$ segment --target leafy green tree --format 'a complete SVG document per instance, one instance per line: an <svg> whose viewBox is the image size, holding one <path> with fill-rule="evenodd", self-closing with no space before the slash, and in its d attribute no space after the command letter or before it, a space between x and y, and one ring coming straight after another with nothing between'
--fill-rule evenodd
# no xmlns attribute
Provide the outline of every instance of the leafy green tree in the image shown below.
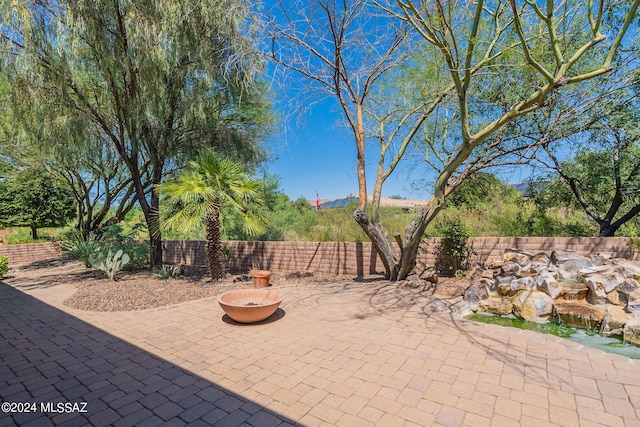
<svg viewBox="0 0 640 427"><path fill-rule="evenodd" d="M261 195L260 182L247 176L239 163L219 156L210 150L199 156L195 161L190 162L188 168L177 176L175 180L166 182L157 187L159 193L172 209L166 219L152 229L154 231L170 228L187 232L204 224L206 245L210 271L214 280L224 277L223 250L221 239L221 231L223 220L221 215L225 208L234 210L242 215L246 234L256 235L263 232L266 226L266 220L260 213L260 208L263 202Z"/></svg>
<svg viewBox="0 0 640 427"><path fill-rule="evenodd" d="M5 159L16 169L27 167L33 164L39 164L58 181L69 189L76 200L77 211L75 228L86 238L106 224L121 221L136 203L135 190L131 177L113 145L88 121L78 117L66 117L62 119L52 112L48 114L10 92L0 95L0 103L5 114L4 120L0 121L0 152L6 152ZM150 180L146 175L143 180L146 186L150 186Z"/></svg>
<svg viewBox="0 0 640 427"><path fill-rule="evenodd" d="M470 176L454 189L447 199L447 203L453 206L471 208L484 204L489 204L501 199L516 200L519 196L518 191L512 187L503 183L492 174L484 172L476 172Z"/></svg>
<svg viewBox="0 0 640 427"><path fill-rule="evenodd" d="M618 143L613 146L602 145L602 151L583 151L569 161L558 161L552 153L551 157L555 160L554 167L558 174L556 179L552 179L544 192L550 204L557 206L568 206L584 210L588 216L598 225L600 237L613 236L625 224L640 213L640 145L636 139L622 143L619 139L623 133L623 129L617 129L615 135Z"/></svg>
<svg viewBox="0 0 640 427"><path fill-rule="evenodd" d="M11 83L22 98L62 119L68 115L81 118L114 149L130 177L137 201L148 225L158 221L160 197L151 189L171 170L181 165L204 147L215 147L218 151L250 162L263 156L256 143L269 116L262 88L256 81L256 72L261 70L261 62L255 52L251 27L248 22L249 4L238 0L183 2L172 0L49 0L34 2L0 0L3 62ZM152 249L151 266L159 266L162 262L161 234L149 238Z"/></svg>
<svg viewBox="0 0 640 427"><path fill-rule="evenodd" d="M0 181L0 223L4 226L19 226L30 227L33 240L38 239L37 228L63 226L74 217L75 207L73 196L63 187L56 184L52 177L41 170L30 169L22 171L10 178Z"/></svg>

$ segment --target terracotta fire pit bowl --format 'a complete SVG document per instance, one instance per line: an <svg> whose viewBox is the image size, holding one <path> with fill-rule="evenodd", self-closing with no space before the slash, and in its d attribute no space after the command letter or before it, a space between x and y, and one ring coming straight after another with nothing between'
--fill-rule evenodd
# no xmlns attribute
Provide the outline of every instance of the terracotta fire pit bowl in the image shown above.
<svg viewBox="0 0 640 427"><path fill-rule="evenodd" d="M221 307L228 316L235 321L241 323L255 323L266 319L272 315L278 308L282 301L282 297L273 291L265 288L257 288L255 289L244 289L229 291L218 296L217 300Z"/></svg>

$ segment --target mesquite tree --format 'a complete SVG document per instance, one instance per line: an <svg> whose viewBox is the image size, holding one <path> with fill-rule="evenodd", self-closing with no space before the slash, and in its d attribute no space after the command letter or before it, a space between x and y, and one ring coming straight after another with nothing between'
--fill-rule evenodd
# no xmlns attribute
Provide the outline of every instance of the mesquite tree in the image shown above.
<svg viewBox="0 0 640 427"><path fill-rule="evenodd" d="M547 1L543 6L539 2L509 0L491 1L398 0L389 2L377 2L378 12L372 12L364 2L319 2L322 17L307 13L306 25L293 13L272 16L283 24L272 24L272 57L278 62L327 87L338 99L355 137L360 203L353 217L372 241L382 260L388 277L393 280L406 277L414 268L420 241L427 226L445 206L445 197L471 174L484 167L519 162L525 150L535 151L537 143L501 137L502 132L521 118L544 107L548 99L568 86L597 78L611 71L613 60L636 15L640 2ZM431 200L404 232L395 236L399 252L378 217L375 195L371 205L367 205L365 124L366 104L373 85L399 68L394 66L416 51L423 51L428 59L422 73L414 71L405 75L417 79L415 87L422 97L422 103L410 103L405 111L413 114L396 121L404 130L397 133L400 138L393 155L387 156L384 150L390 140L380 138L378 181L382 183L406 156L410 145L424 154L424 161L437 172ZM367 28L382 34L402 34L401 43L376 44L366 33ZM604 28L604 17L608 14L619 15L621 26ZM380 10L397 20L378 27ZM357 56L348 49L360 45L366 46ZM594 52L603 50L602 61L596 62ZM421 87L421 78L438 80ZM369 25L353 25L357 18ZM411 50L407 49L406 41L411 41ZM363 73L362 63L369 66Z"/></svg>

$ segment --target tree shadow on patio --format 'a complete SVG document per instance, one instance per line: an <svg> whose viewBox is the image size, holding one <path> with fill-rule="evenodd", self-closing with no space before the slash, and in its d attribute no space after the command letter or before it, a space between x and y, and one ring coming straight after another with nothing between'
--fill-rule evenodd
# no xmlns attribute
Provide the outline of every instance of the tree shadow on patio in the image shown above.
<svg viewBox="0 0 640 427"><path fill-rule="evenodd" d="M44 303L0 281L0 361L0 402L35 403L35 411L19 413L0 412L0 425L14 424L47 425L158 425L166 423L187 424L198 422L202 424L226 426L248 425L259 426L296 425L294 421L263 407L197 375L137 347L94 326ZM79 404L76 406L55 406L56 403Z"/></svg>

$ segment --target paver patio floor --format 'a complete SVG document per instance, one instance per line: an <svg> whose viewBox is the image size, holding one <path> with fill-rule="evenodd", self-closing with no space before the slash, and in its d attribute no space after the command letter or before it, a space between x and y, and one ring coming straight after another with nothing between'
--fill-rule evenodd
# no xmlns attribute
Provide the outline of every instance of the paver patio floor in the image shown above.
<svg viewBox="0 0 640 427"><path fill-rule="evenodd" d="M74 292L70 284L21 291L0 282L0 399L4 402L36 402L38 411L30 413L0 413L0 425L159 425L272 426L294 424L310 426L460 426L640 426L640 362L590 348L549 335L460 320L452 314L449 304L424 292L378 282L354 282L347 284L330 283L320 286L292 286L277 289L285 297L275 321L256 325L239 325L223 321L223 313L214 299L199 300L161 309L120 313L83 312L63 306L62 301ZM86 413L42 412L40 405L47 402L87 403Z"/></svg>

